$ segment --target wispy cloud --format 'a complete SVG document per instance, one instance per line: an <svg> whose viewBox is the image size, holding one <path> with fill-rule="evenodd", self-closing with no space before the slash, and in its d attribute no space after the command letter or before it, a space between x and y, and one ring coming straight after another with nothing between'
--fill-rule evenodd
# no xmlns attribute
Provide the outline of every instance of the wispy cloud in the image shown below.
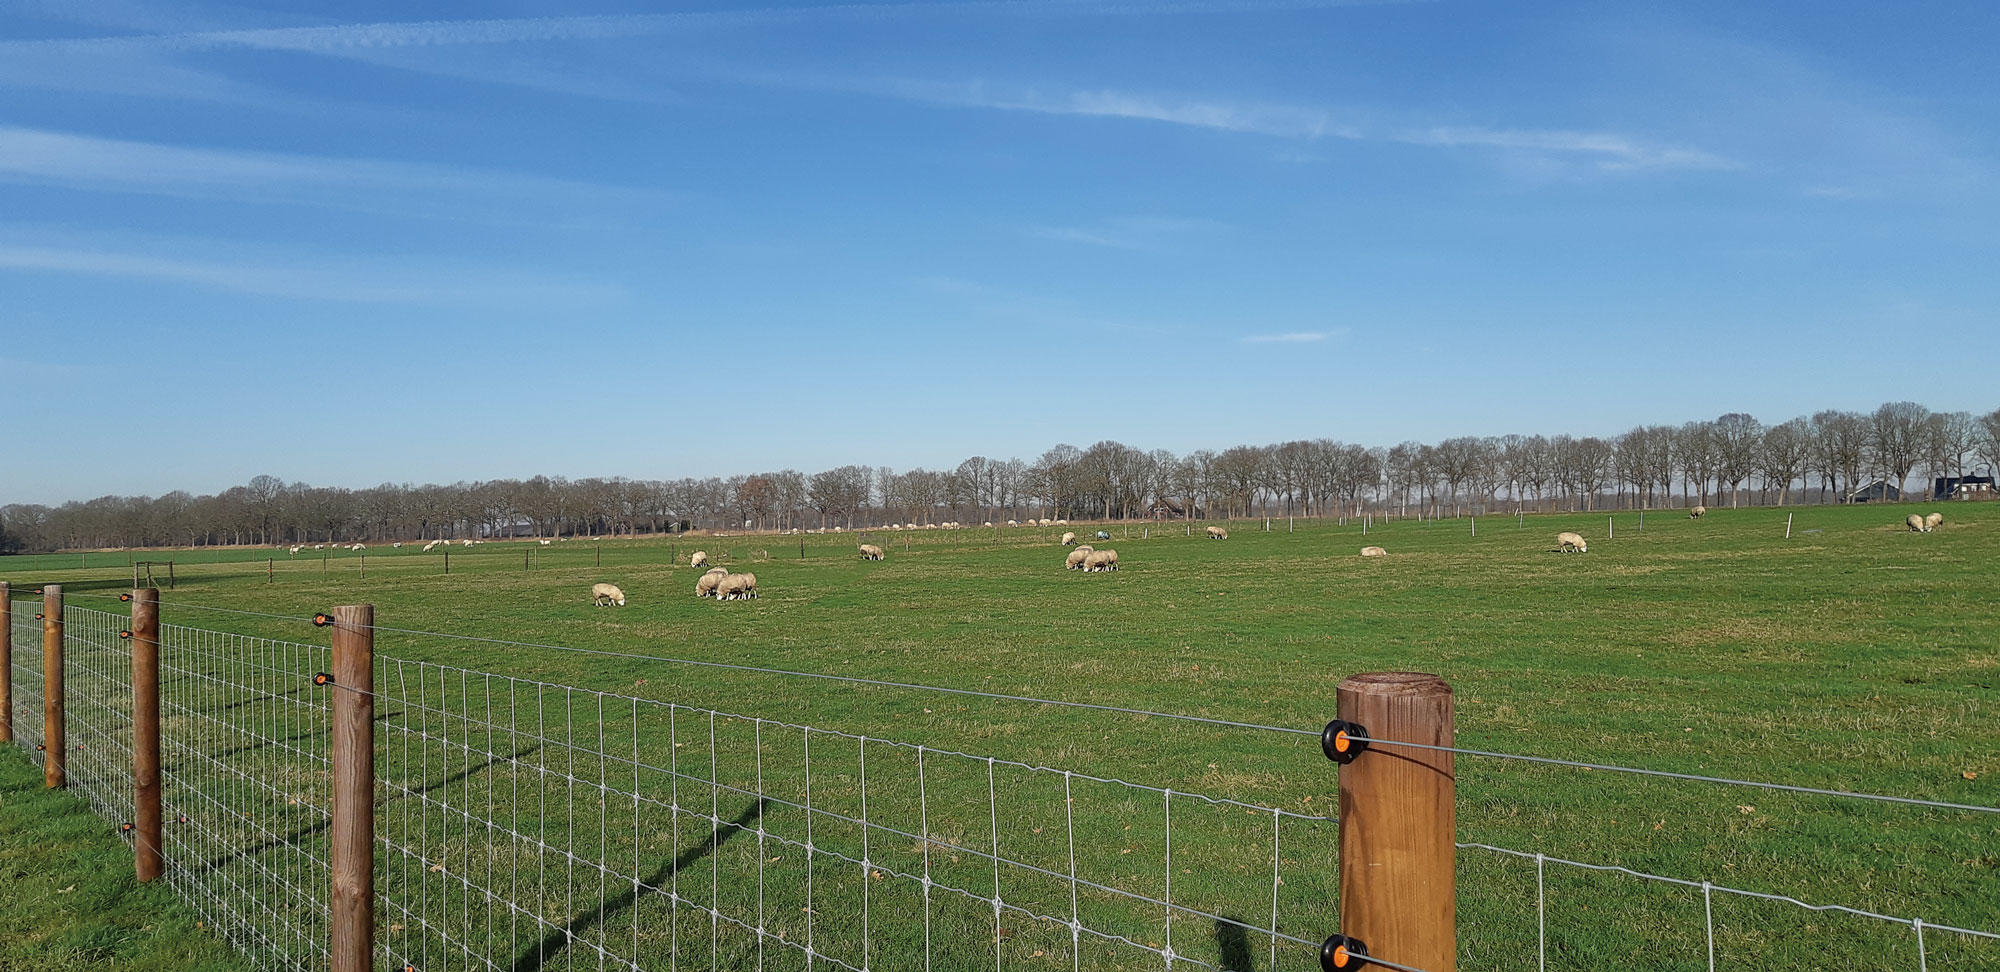
<svg viewBox="0 0 2000 972"><path fill-rule="evenodd" d="M951 107L1128 120L1287 139L1302 143L1325 139L1432 146L1445 149L1495 151L1585 164L1606 172L1658 169L1727 169L1739 167L1737 162L1706 151L1620 133L1546 129L1433 126L1396 128L1361 122L1364 112L1255 101L1128 92L1108 89L1060 90L985 82L943 82L904 78L867 78L756 70L709 64L702 70L731 82L882 97Z"/></svg>
<svg viewBox="0 0 2000 972"><path fill-rule="evenodd" d="M605 209L663 197L658 193L503 172L360 159L175 146L0 125L0 182L63 186L78 189L259 202L296 203L341 208L528 222L569 219L578 206Z"/></svg>
<svg viewBox="0 0 2000 972"><path fill-rule="evenodd" d="M375 258L360 260L318 253L273 253L267 246L253 253L242 245L196 239L85 235L15 229L0 230L0 273L75 275L149 282L247 296L358 303L488 307L559 306L602 302L619 296L614 288L520 272L515 268L493 269L423 265Z"/></svg>
<svg viewBox="0 0 2000 972"><path fill-rule="evenodd" d="M1197 234L1217 231L1225 228L1223 224L1208 220L1155 216L1114 218L1090 225L1070 226L1040 226L1027 228L1022 232L1033 238L1125 250L1154 250Z"/></svg>
<svg viewBox="0 0 2000 972"><path fill-rule="evenodd" d="M1680 169L1726 169L1740 167L1735 161L1701 150L1650 142L1622 134L1555 130L1498 129L1443 126L1391 134L1389 140L1420 145L1486 148L1588 158L1607 169L1675 168Z"/></svg>
<svg viewBox="0 0 2000 972"><path fill-rule="evenodd" d="M1291 332L1263 335L1246 336L1240 339L1241 343L1256 344L1283 343L1290 344L1323 342L1339 332L1331 331L1318 331L1316 332Z"/></svg>

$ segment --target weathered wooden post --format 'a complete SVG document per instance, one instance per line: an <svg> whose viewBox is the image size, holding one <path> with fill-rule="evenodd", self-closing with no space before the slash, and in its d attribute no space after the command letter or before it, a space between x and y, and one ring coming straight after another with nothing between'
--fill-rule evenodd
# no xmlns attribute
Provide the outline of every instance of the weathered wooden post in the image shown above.
<svg viewBox="0 0 2000 972"><path fill-rule="evenodd" d="M62 788L66 786L66 755L64 693L64 634L62 589L60 585L47 585L43 588L44 604L42 615L43 625L45 723L44 737L45 763L45 784L47 788Z"/></svg>
<svg viewBox="0 0 2000 972"><path fill-rule="evenodd" d="M1369 954L1428 972L1455 972L1455 785L1452 753L1388 744L1390 740L1451 747L1454 716L1452 690L1439 676L1415 673L1374 673L1349 676L1337 688L1337 713L1342 723L1359 726L1372 741L1355 742L1356 732L1337 740L1333 725L1323 741L1329 757L1350 759L1340 767L1338 779L1341 935L1364 944Z"/></svg>
<svg viewBox="0 0 2000 972"><path fill-rule="evenodd" d="M159 593L156 588L134 589L131 602L132 684L133 693L134 857L136 879L142 883L156 880L163 873L163 855L160 763L159 626L158 615Z"/></svg>
<svg viewBox="0 0 2000 972"><path fill-rule="evenodd" d="M333 608L330 763L332 772L329 913L329 972L370 972L374 929L374 778L373 605L352 605Z"/></svg>
<svg viewBox="0 0 2000 972"><path fill-rule="evenodd" d="M11 742L14 738L12 721L13 709L11 668L12 664L11 653L11 590L8 582L0 581L0 742Z"/></svg>

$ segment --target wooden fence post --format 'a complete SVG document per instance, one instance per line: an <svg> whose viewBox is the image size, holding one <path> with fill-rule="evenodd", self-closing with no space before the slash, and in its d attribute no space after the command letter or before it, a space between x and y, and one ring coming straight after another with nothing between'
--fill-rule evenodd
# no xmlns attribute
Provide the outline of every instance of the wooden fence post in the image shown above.
<svg viewBox="0 0 2000 972"><path fill-rule="evenodd" d="M0 581L0 742L11 742L14 738L12 720L13 716L11 638L12 625L11 616L11 588L7 582Z"/></svg>
<svg viewBox="0 0 2000 972"><path fill-rule="evenodd" d="M1452 753L1373 743L1338 771L1340 908L1341 934L1363 943L1371 955L1429 972L1455 972L1455 787ZM1350 676L1337 689L1338 718L1362 726L1371 738L1452 746L1454 713L1451 687L1438 676L1414 673L1375 673Z"/></svg>
<svg viewBox="0 0 2000 972"><path fill-rule="evenodd" d="M159 670L159 593L156 588L134 589L131 603L133 718L134 828L134 858L136 879L142 883L156 880L164 870L160 773Z"/></svg>
<svg viewBox="0 0 2000 972"><path fill-rule="evenodd" d="M374 926L374 762L373 605L352 605L333 608L330 760L332 775L329 912L329 972L370 972Z"/></svg>
<svg viewBox="0 0 2000 972"><path fill-rule="evenodd" d="M66 786L66 753L64 699L64 630L62 614L63 604L61 585L45 585L44 591L43 623L45 727L44 733L45 783L47 788L62 788Z"/></svg>

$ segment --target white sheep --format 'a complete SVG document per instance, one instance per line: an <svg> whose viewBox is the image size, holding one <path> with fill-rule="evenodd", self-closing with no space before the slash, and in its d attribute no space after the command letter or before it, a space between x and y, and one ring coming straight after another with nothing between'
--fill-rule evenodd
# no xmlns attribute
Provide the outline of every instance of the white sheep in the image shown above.
<svg viewBox="0 0 2000 972"><path fill-rule="evenodd" d="M1692 519L1700 518L1705 515L1706 511L1705 506L1697 505L1689 509L1689 518Z"/></svg>
<svg viewBox="0 0 2000 972"><path fill-rule="evenodd" d="M756 579L754 574L745 573L741 574L726 574L721 579L715 590L715 597L720 600L747 599L756 597Z"/></svg>
<svg viewBox="0 0 2000 972"><path fill-rule="evenodd" d="M1089 545L1079 545L1067 555L1065 562L1065 569L1082 569L1085 561L1095 549Z"/></svg>
<svg viewBox="0 0 2000 972"><path fill-rule="evenodd" d="M1944 519L1943 514L1936 512L1932 512L1925 517L1925 532L1931 532L1941 525Z"/></svg>
<svg viewBox="0 0 2000 972"><path fill-rule="evenodd" d="M1228 539L1228 533L1225 528L1217 526L1208 526L1206 529L1207 536L1212 539L1220 540L1224 540Z"/></svg>
<svg viewBox="0 0 2000 972"><path fill-rule="evenodd" d="M705 551L695 551L690 558L690 566L698 568L702 567L708 563L708 557Z"/></svg>
<svg viewBox="0 0 2000 972"><path fill-rule="evenodd" d="M1560 552L1570 552L1572 549L1577 552L1587 552L1587 543L1581 535L1571 532L1561 532L1557 537Z"/></svg>
<svg viewBox="0 0 2000 972"><path fill-rule="evenodd" d="M1009 527L1018 527L1019 525L1017 520L1010 519L1005 523Z"/></svg>
<svg viewBox="0 0 2000 972"><path fill-rule="evenodd" d="M552 541L548 539L541 539L538 543L542 546L548 546L552 545Z"/></svg>
<svg viewBox="0 0 2000 972"><path fill-rule="evenodd" d="M725 569L717 567L706 572L698 579L696 589L697 597L714 597L718 586L727 573Z"/></svg>
<svg viewBox="0 0 2000 972"><path fill-rule="evenodd" d="M881 547L871 544L861 544L858 548L861 559L867 561L881 561L884 557L884 552Z"/></svg>
<svg viewBox="0 0 2000 972"><path fill-rule="evenodd" d="M462 547L470 547L476 542L471 539L463 539L459 541Z"/></svg>
<svg viewBox="0 0 2000 972"><path fill-rule="evenodd" d="M1061 537L1061 544L1065 546L1070 546L1076 544L1076 534L1073 532L1064 532Z"/></svg>
<svg viewBox="0 0 2000 972"><path fill-rule="evenodd" d="M1360 555L1364 557L1378 557L1387 555L1386 549L1379 546L1368 546L1361 549Z"/></svg>
<svg viewBox="0 0 2000 972"><path fill-rule="evenodd" d="M1118 556L1115 550L1095 550L1086 556L1083 568L1086 572L1103 572L1114 571L1118 569Z"/></svg>
<svg viewBox="0 0 2000 972"><path fill-rule="evenodd" d="M619 606L624 606L626 602L626 596L618 586L606 583L598 583L593 585L591 594L593 605L598 606L606 606L614 603Z"/></svg>
<svg viewBox="0 0 2000 972"><path fill-rule="evenodd" d="M1926 532L1926 522L1924 517L1918 514L1910 514L1906 519L1906 523L1909 529L1914 532Z"/></svg>
<svg viewBox="0 0 2000 972"><path fill-rule="evenodd" d="M393 549L399 549L403 546L403 542L395 542L391 544Z"/></svg>

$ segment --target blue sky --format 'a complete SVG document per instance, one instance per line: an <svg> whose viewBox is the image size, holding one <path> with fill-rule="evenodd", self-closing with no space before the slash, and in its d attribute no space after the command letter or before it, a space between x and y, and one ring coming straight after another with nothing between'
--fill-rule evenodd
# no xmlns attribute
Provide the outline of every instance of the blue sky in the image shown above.
<svg viewBox="0 0 2000 972"><path fill-rule="evenodd" d="M929 467L1107 438L1176 450L1322 436L1372 444L1504 432L1595 434L1745 410L1765 419L1907 398L1944 410L1995 407L2000 248L1998 5L1970 3L1565 3L1026 0L650 9L634 4L153 4L128 0L0 0L0 385L16 457L0 465L0 503L223 487L262 473L340 486L546 474L670 477L858 463Z"/></svg>

